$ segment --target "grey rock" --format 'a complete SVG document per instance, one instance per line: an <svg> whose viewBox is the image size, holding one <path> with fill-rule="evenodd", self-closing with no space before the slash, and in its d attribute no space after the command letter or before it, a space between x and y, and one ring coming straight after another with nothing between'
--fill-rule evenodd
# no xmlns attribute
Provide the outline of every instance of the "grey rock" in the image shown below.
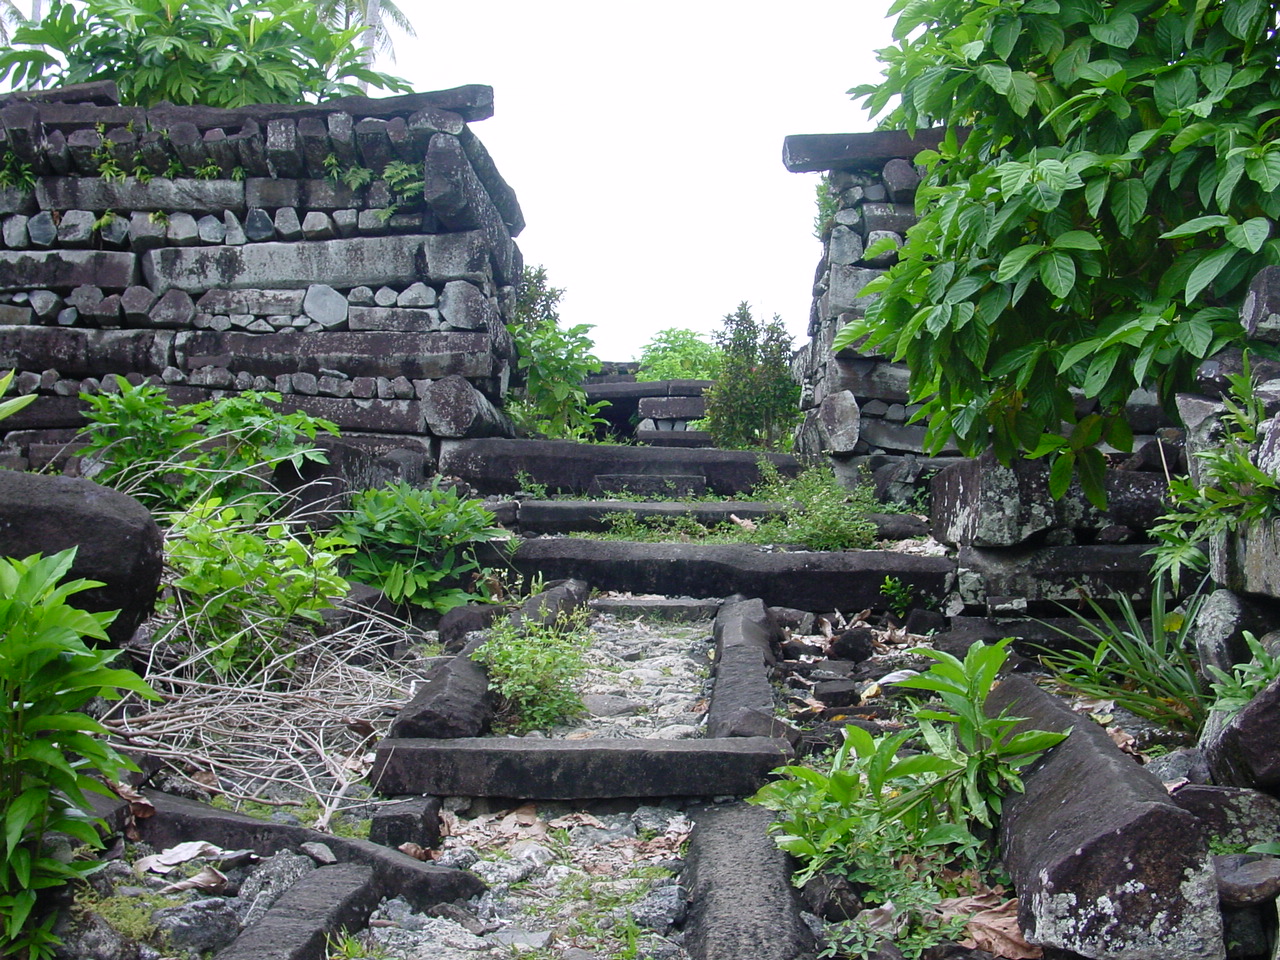
<svg viewBox="0 0 1280 960"><path fill-rule="evenodd" d="M316 865L312 859L286 850L262 861L242 884L234 905L243 925L247 927L265 915L267 911L291 886L316 869Z"/></svg>
<svg viewBox="0 0 1280 960"><path fill-rule="evenodd" d="M377 331L422 332L434 331L440 329L440 314L433 308L370 307L352 306L349 313L348 322L349 329L355 331Z"/></svg>
<svg viewBox="0 0 1280 960"><path fill-rule="evenodd" d="M43 211L30 218L27 224L28 237L31 245L38 248L50 248L57 240L57 226L54 222L52 215L47 211Z"/></svg>
<svg viewBox="0 0 1280 960"><path fill-rule="evenodd" d="M89 311L104 299L104 292L98 287L86 284L75 288L67 298L67 303L82 313Z"/></svg>
<svg viewBox="0 0 1280 960"><path fill-rule="evenodd" d="M333 212L332 218L336 233L342 237L353 236L358 230L359 213L354 209L342 209Z"/></svg>
<svg viewBox="0 0 1280 960"><path fill-rule="evenodd" d="M393 289L384 285L378 289L374 296L374 302L376 306L383 307L391 307L396 305L399 294Z"/></svg>
<svg viewBox="0 0 1280 960"><path fill-rule="evenodd" d="M28 301L36 316L42 320L50 320L65 305L61 297L49 290L36 290L31 293Z"/></svg>
<svg viewBox="0 0 1280 960"><path fill-rule="evenodd" d="M325 240L333 238L338 235L333 221L326 213L319 211L312 211L307 213L302 222L301 227L302 235L309 241Z"/></svg>
<svg viewBox="0 0 1280 960"><path fill-rule="evenodd" d="M317 394L318 390L318 383L317 378L314 374L303 372L293 373L291 378L293 391L294 393L312 396Z"/></svg>
<svg viewBox="0 0 1280 960"><path fill-rule="evenodd" d="M903 246L903 239L900 234L889 231L876 230L869 232L866 238L866 247L869 251L871 248L886 242L892 244L892 248L881 252L873 256L867 256L864 252L864 261L867 265L875 267L889 267L898 261L898 250Z"/></svg>
<svg viewBox="0 0 1280 960"><path fill-rule="evenodd" d="M373 290L367 286L357 286L349 291L347 298L349 305L354 306L371 307L375 305Z"/></svg>
<svg viewBox="0 0 1280 960"><path fill-rule="evenodd" d="M585 694L582 699L584 708L588 714L598 717L612 717L633 716L639 712L642 705L634 701L624 697L605 694Z"/></svg>
<svg viewBox="0 0 1280 960"><path fill-rule="evenodd" d="M489 300L478 287L471 283L460 281L452 281L445 284L444 291L440 299L440 311L445 322L456 329L486 329L497 321L497 312Z"/></svg>
<svg viewBox="0 0 1280 960"><path fill-rule="evenodd" d="M105 223L98 228L98 236L104 246L114 249L122 248L128 243L130 234L130 223L123 216L115 215L107 219Z"/></svg>
<svg viewBox="0 0 1280 960"><path fill-rule="evenodd" d="M185 247L198 245L200 241L199 229L196 220L191 214L183 213L170 214L166 234L167 243L172 247Z"/></svg>
<svg viewBox="0 0 1280 960"><path fill-rule="evenodd" d="M248 238L245 232L244 227L237 215L230 211L224 211L223 218L225 233L224 242L228 245L239 246L248 242Z"/></svg>
<svg viewBox="0 0 1280 960"><path fill-rule="evenodd" d="M224 220L210 214L202 217L196 222L200 241L205 244L221 244L227 239L228 229Z"/></svg>
<svg viewBox="0 0 1280 960"><path fill-rule="evenodd" d="M639 926L664 934L683 922L687 908L687 900L684 890L675 883L654 888L640 900L626 910Z"/></svg>
<svg viewBox="0 0 1280 960"><path fill-rule="evenodd" d="M275 239L275 225L270 215L264 210L260 208L254 208L248 212L244 226L244 232L248 241L254 243L266 242Z"/></svg>
<svg viewBox="0 0 1280 960"><path fill-rule="evenodd" d="M294 241L302 238L302 229L296 209L291 206L279 208L276 212L273 223L278 238L285 241Z"/></svg>
<svg viewBox="0 0 1280 960"><path fill-rule="evenodd" d="M842 225L837 225L832 229L828 244L828 259L830 263L844 265L852 265L857 263L861 260L864 248L863 240L860 234Z"/></svg>
<svg viewBox="0 0 1280 960"><path fill-rule="evenodd" d="M136 211L131 214L129 222L129 236L131 249L137 254L163 246L166 242L167 226L163 220L159 221L154 219L146 212Z"/></svg>
<svg viewBox="0 0 1280 960"><path fill-rule="evenodd" d="M174 947L200 952L217 952L235 940L240 930L240 921L230 901L220 897L192 901L186 904L158 909L153 912L151 918L158 928L166 934L169 943Z"/></svg>
<svg viewBox="0 0 1280 960"><path fill-rule="evenodd" d="M327 844L312 841L301 844L300 850L321 866L337 863L337 858Z"/></svg>
<svg viewBox="0 0 1280 960"><path fill-rule="evenodd" d="M1224 906L1237 907L1273 901L1280 892L1280 859L1254 854L1217 855L1213 858L1217 879L1217 887L1220 900Z"/></svg>
<svg viewBox="0 0 1280 960"><path fill-rule="evenodd" d="M149 311L148 320L150 325L159 327L186 328L192 325L196 312L196 307L190 295L181 290L170 290L161 297ZM144 298L137 296L134 300L139 302Z"/></svg>
<svg viewBox="0 0 1280 960"><path fill-rule="evenodd" d="M431 307L437 304L437 295L435 290L420 282L415 282L397 296L396 305L400 307Z"/></svg>
<svg viewBox="0 0 1280 960"><path fill-rule="evenodd" d="M327 328L337 327L347 320L348 310L348 300L328 284L313 284L307 288L302 307L306 315L316 322Z"/></svg>
<svg viewBox="0 0 1280 960"><path fill-rule="evenodd" d="M96 217L92 212L84 210L67 210L63 214L57 230L57 239L61 245L73 247L84 247L89 245L93 238Z"/></svg>
<svg viewBox="0 0 1280 960"><path fill-rule="evenodd" d="M63 210L77 208L99 212L110 210L155 211L174 211L192 213L217 213L227 209L239 212L244 209L245 188L243 183L231 180L209 180L154 178L146 182L131 177L118 182L96 177L41 177L37 185L37 194L42 208Z"/></svg>
<svg viewBox="0 0 1280 960"><path fill-rule="evenodd" d="M4 218L0 231L2 235L5 246L12 249L22 249L29 245L28 228L29 217L23 215L12 215Z"/></svg>

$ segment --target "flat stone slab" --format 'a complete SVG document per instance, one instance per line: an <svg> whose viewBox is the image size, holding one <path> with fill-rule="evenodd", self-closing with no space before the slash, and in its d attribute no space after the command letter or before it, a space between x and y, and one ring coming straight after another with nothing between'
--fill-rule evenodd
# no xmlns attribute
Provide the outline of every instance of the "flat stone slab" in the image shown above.
<svg viewBox="0 0 1280 960"><path fill-rule="evenodd" d="M329 955L327 948L329 937L343 929L356 930L364 927L379 899L371 868L355 864L334 864L311 871L291 886L261 918L250 926L227 948L217 954L218 960L322 960Z"/></svg>
<svg viewBox="0 0 1280 960"><path fill-rule="evenodd" d="M1150 599L1152 558L1146 555L1150 547L1146 544L1106 545L986 549L963 546L958 553L958 585L961 598L968 605L984 604L988 597L1024 597L1035 611L1037 603L1041 612L1062 613L1051 601L1066 604L1078 604L1082 593L1105 603L1113 593L1124 593L1140 604Z"/></svg>
<svg viewBox="0 0 1280 960"><path fill-rule="evenodd" d="M614 598L606 597L592 600L589 605L591 609L625 619L640 617L647 619L678 622L710 620L714 619L721 605L721 600L663 597L644 597Z"/></svg>
<svg viewBox="0 0 1280 960"><path fill-rule="evenodd" d="M502 439L444 441L441 450L440 471L466 480L485 494L512 494L519 489L517 474L523 472L534 482L546 484L553 492L586 493L597 476L614 474L677 475L702 475L715 495L731 496L752 488L759 480L757 462L761 454L751 451L651 449L632 446L575 443L571 441L549 441ZM796 458L787 455L772 454L767 456L784 475L794 475L800 467Z"/></svg>
<svg viewBox="0 0 1280 960"><path fill-rule="evenodd" d="M484 738L447 740L385 739L380 742L370 780L384 795L425 794L444 796L488 796L530 799L577 799L639 797L749 795L759 788L773 769L790 761L792 753L784 739L754 738L671 740L609 739L572 741L528 738Z"/></svg>
<svg viewBox="0 0 1280 960"><path fill-rule="evenodd" d="M800 915L800 899L790 881L792 863L766 832L773 814L765 809L739 803L700 811L690 840L684 883L690 902L685 944L693 960L792 960L813 955L814 937Z"/></svg>
<svg viewBox="0 0 1280 960"><path fill-rule="evenodd" d="M83 285L96 286L105 290L122 291L136 283L138 272L137 257L131 253L90 250L6 250L0 251L0 291L15 291L42 288L65 291Z"/></svg>
<svg viewBox="0 0 1280 960"><path fill-rule="evenodd" d="M36 184L36 195L41 209L49 210L132 211L174 211L221 214L226 209L241 215L245 212L245 184L239 181L154 178L145 182L132 177L119 181L106 180L100 177L40 177Z"/></svg>
<svg viewBox="0 0 1280 960"><path fill-rule="evenodd" d="M483 882L472 873L420 861L405 854L369 841L337 837L301 826L273 823L165 794L148 791L147 798L155 807L156 815L137 821L141 838L158 849L165 849L178 843L201 840L230 849L252 849L264 858L283 850L298 851L303 843L317 842L326 844L340 862L360 864L372 869L378 897L402 896L418 909L424 909L437 903L475 896L485 889Z"/></svg>
<svg viewBox="0 0 1280 960"><path fill-rule="evenodd" d="M762 599L767 605L791 607L810 611L855 610L883 605L881 587L886 576L895 577L913 588L918 599L940 602L949 590L956 564L948 558L922 557L884 551L802 552L771 551L754 545L614 542L569 538L546 538L521 541L511 560L520 574L542 573L547 579L576 578L589 580L597 589L649 594L719 598L737 593Z"/></svg>
<svg viewBox="0 0 1280 960"><path fill-rule="evenodd" d="M407 286L427 275L422 254L423 236L364 237L310 242L268 242L216 247L167 247L145 253L141 265L150 288L159 295L174 288L195 294L213 288L303 288L320 282L342 290L358 286Z"/></svg>
<svg viewBox="0 0 1280 960"><path fill-rule="evenodd" d="M714 627L716 650L714 665L715 681L707 715L707 732L712 737L740 736L740 713L755 712L768 716L773 714L773 690L769 677L769 668L775 661L772 644L781 640L781 634L765 606L758 598L725 605L720 608Z"/></svg>

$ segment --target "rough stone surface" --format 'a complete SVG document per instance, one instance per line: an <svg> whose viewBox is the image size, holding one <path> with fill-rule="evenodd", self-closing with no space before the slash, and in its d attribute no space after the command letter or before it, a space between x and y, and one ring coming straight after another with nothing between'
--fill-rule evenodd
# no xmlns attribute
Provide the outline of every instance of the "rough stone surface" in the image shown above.
<svg viewBox="0 0 1280 960"><path fill-rule="evenodd" d="M812 611L849 610L882 605L880 588L885 576L893 576L912 586L919 598L940 598L945 595L955 567L950 559L868 551L849 551L838 553L772 552L750 545L657 544L614 542L564 538L521 541L511 561L522 574L540 573L550 578L573 577L586 579L599 589L677 596L724 597L736 592L761 598L766 604L789 606Z"/></svg>
<svg viewBox="0 0 1280 960"><path fill-rule="evenodd" d="M308 317L327 328L335 327L347 320L348 308L347 299L328 284L313 284L307 288L303 301L302 308Z"/></svg>
<svg viewBox="0 0 1280 960"><path fill-rule="evenodd" d="M1280 599L1280 523L1273 521L1256 521L1238 526L1235 530L1216 536L1210 540L1210 572L1215 583L1240 594L1252 594L1273 599Z"/></svg>
<svg viewBox="0 0 1280 960"><path fill-rule="evenodd" d="M481 736L487 732L493 717L494 702L488 688L488 678L483 668L466 654L460 654L441 666L400 711L391 727L389 735L398 738L446 739Z"/></svg>
<svg viewBox="0 0 1280 960"><path fill-rule="evenodd" d="M755 792L770 770L791 758L786 741L761 738L674 740L561 740L509 738L505 739L381 740L371 778L387 794L422 793L445 796L493 796L547 799L743 795Z"/></svg>
<svg viewBox="0 0 1280 960"><path fill-rule="evenodd" d="M137 282L137 259L132 253L86 250L20 251L0 250L0 292L41 288L68 290L81 285L90 284L106 289L122 291Z"/></svg>
<svg viewBox="0 0 1280 960"><path fill-rule="evenodd" d="M442 471L468 481L485 493L514 493L518 486L516 475L523 470L535 482L545 483L552 490L580 493L589 490L596 477L601 474L702 475L709 489L718 495L731 495L751 488L758 481L757 454L746 451L646 449L637 447L574 444L568 441L536 441L501 439L446 441L441 447ZM789 455L768 455L783 475L794 475L799 463ZM439 336L475 336L479 334L443 334Z"/></svg>
<svg viewBox="0 0 1280 960"><path fill-rule="evenodd" d="M1237 787L1189 783L1179 787L1170 794L1172 801L1198 818L1204 825L1208 836L1228 846L1248 847L1254 844L1271 843L1280 835L1280 799L1260 791Z"/></svg>
<svg viewBox="0 0 1280 960"><path fill-rule="evenodd" d="M968 605L985 604L988 597L1019 597L1034 604L1046 601L1077 602L1082 594L1102 599L1121 592L1140 603L1151 596L1151 561L1145 544L1111 546L1073 546L1038 548L1032 547L989 549L962 546L957 555L957 583L960 599ZM1056 607L1040 611L1056 613Z"/></svg>
<svg viewBox="0 0 1280 960"><path fill-rule="evenodd" d="M700 811L690 842L684 884L689 893L690 910L686 925L686 946L695 960L793 960L812 955L814 944L813 935L801 917L798 893L790 883L791 863L766 832L772 815L768 810L739 803Z"/></svg>
<svg viewBox="0 0 1280 960"><path fill-rule="evenodd" d="M465 378L457 375L451 375L431 382L421 398L427 423L433 435L448 438L510 436L515 432L511 421Z"/></svg>
<svg viewBox="0 0 1280 960"><path fill-rule="evenodd" d="M101 581L104 585L75 595L74 605L93 612L121 610L107 632L114 644L124 644L154 607L162 567L163 543L161 532L148 511L133 498L86 480L5 470L0 472L0 555L23 558L37 552L46 556L76 546L77 556L70 576Z"/></svg>
<svg viewBox="0 0 1280 960"><path fill-rule="evenodd" d="M432 848L438 845L441 838L441 825L440 816L442 805L440 797L422 796L401 797L398 802L379 805L372 816L369 841L395 849L408 842L415 843L424 848Z"/></svg>
<svg viewBox="0 0 1280 960"><path fill-rule="evenodd" d="M316 869L295 884L276 901L261 919L248 928L230 947L218 955L221 960L309 960L326 955L329 938L344 929L363 928L379 899L372 871L368 866L346 863Z"/></svg>
<svg viewBox="0 0 1280 960"><path fill-rule="evenodd" d="M1195 818L1172 803L1160 782L1119 751L1101 727L1088 722L1023 677L1007 678L993 690L986 706L989 712L1005 709L1025 719L1019 728L1072 732L1025 776L1026 792L1006 798L1000 831L1002 855L1019 895L1019 920L1030 941L1104 960L1152 960L1159 957L1217 960L1225 956L1215 877L1202 827Z"/></svg>
<svg viewBox="0 0 1280 960"><path fill-rule="evenodd" d="M769 680L769 667L775 660L771 645L782 638L762 601L755 599L723 604L718 613L713 630L716 645L715 680L707 715L707 735L714 738L733 736L742 711L772 712L773 690Z"/></svg>
<svg viewBox="0 0 1280 960"><path fill-rule="evenodd" d="M299 826L269 822L168 795L147 792L158 814L137 822L142 839L160 849L191 840L203 840L228 849L252 848L261 856L270 856L280 851L299 849L304 842L326 843L341 863L358 863L372 868L379 896L401 896L420 909L445 901L475 896L485 888L478 878L467 872L420 861L376 843L333 836Z"/></svg>
<svg viewBox="0 0 1280 960"><path fill-rule="evenodd" d="M1200 744L1215 782L1221 785L1254 788L1274 794L1280 790L1280 743L1274 735L1280 724L1280 680L1271 683L1221 726L1207 725Z"/></svg>
<svg viewBox="0 0 1280 960"><path fill-rule="evenodd" d="M37 180L36 195L42 210L82 209L100 213L107 210L122 211L178 211L190 213L219 213L228 209L239 214L245 211L245 187L243 183L230 180L207 180L154 178L146 182L133 178L117 181L96 177L42 177Z"/></svg>
<svg viewBox="0 0 1280 960"><path fill-rule="evenodd" d="M405 286L422 278L420 264L423 237L391 236L387 237L361 237L315 242L258 242L239 247L164 249L150 251L143 256L142 268L150 286L159 294L173 287L194 293L218 287L235 289L265 287L303 288L319 282L340 288L386 284ZM253 211L245 228L250 240L255 239L253 231ZM4 279L3 263L0 259L0 286Z"/></svg>
<svg viewBox="0 0 1280 960"><path fill-rule="evenodd" d="M1218 589L1206 596L1198 609L1191 633L1202 669L1213 665L1229 674L1235 664L1248 662L1252 655L1244 639L1243 633L1249 632L1259 639L1271 628L1273 622L1268 612L1257 604L1228 590Z"/></svg>
<svg viewBox="0 0 1280 960"><path fill-rule="evenodd" d="M1241 309L1241 321L1249 337L1273 343L1280 343L1280 266L1267 266L1258 272L1251 282Z"/></svg>

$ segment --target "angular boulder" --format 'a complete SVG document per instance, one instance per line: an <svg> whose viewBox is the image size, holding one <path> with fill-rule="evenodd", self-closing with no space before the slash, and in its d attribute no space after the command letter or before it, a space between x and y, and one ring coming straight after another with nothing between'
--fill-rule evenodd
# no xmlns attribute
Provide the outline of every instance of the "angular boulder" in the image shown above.
<svg viewBox="0 0 1280 960"><path fill-rule="evenodd" d="M72 605L93 612L121 610L107 633L114 644L122 644L130 638L141 621L152 612L158 592L163 560L163 536L148 510L131 497L84 479L45 475L0 470L0 555L22 558L38 552L46 556L76 546L77 555L69 576L100 581L104 585L75 595L70 601Z"/></svg>

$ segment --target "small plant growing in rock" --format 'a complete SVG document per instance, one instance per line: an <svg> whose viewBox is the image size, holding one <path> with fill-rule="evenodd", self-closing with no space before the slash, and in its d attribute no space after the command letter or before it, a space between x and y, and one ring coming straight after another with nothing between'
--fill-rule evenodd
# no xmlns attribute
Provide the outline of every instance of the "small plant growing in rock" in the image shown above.
<svg viewBox="0 0 1280 960"><path fill-rule="evenodd" d="M1205 670L1215 678L1211 685L1215 697L1209 710L1234 714L1246 705L1263 690L1280 677L1280 659L1253 634L1246 631L1243 636L1252 656L1250 662L1235 664L1230 674L1214 665L1206 665Z"/></svg>
<svg viewBox="0 0 1280 960"><path fill-rule="evenodd" d="M498 714L501 722L513 732L520 733L535 729L545 729L581 712L583 702L575 685L586 669L583 651L591 644L590 633L586 625L587 611L581 610L545 625L528 619L518 624L509 619L496 623L484 644L473 654L473 658L483 665L490 679L490 686L500 697Z"/></svg>
<svg viewBox="0 0 1280 960"><path fill-rule="evenodd" d="M915 589L909 584L905 583L899 578L886 575L882 583L880 591L882 596L886 598L888 608L899 618L903 618L910 610L915 600Z"/></svg>
<svg viewBox="0 0 1280 960"><path fill-rule="evenodd" d="M434 478L429 486L417 489L402 481L352 495L351 510L337 525L337 535L354 550L349 561L351 579L379 588L393 601L409 603L440 612L485 596L467 588L464 577L483 570L475 552L479 544L506 539L508 533L496 525L494 516L481 502L461 496L455 487Z"/></svg>

